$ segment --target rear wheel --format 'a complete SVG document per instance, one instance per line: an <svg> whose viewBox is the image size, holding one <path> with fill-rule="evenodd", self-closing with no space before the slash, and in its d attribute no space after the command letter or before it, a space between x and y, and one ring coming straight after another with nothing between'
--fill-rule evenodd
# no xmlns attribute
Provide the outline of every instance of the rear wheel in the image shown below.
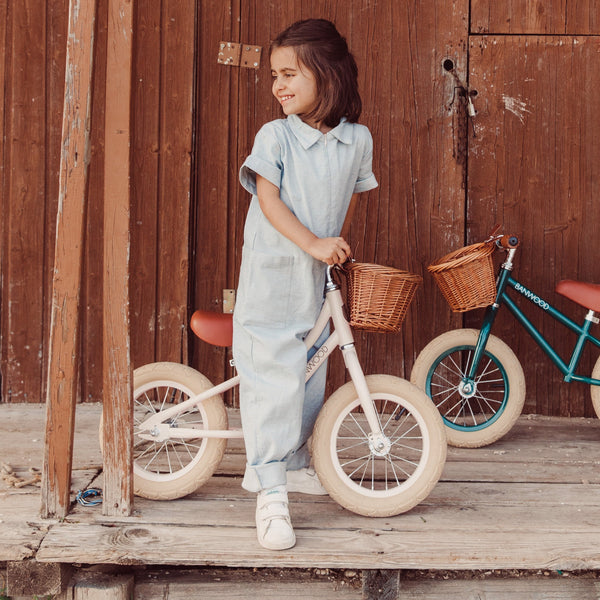
<svg viewBox="0 0 600 600"><path fill-rule="evenodd" d="M591 396L594 409L599 419L600 417L600 386L592 385L591 388ZM592 379L600 379L600 356L596 362L592 374Z"/></svg>
<svg viewBox="0 0 600 600"><path fill-rule="evenodd" d="M345 384L328 399L320 413L313 432L313 457L316 471L323 485L334 500L350 511L367 516L390 516L406 512L426 498L441 476L446 457L446 443L444 429L439 413L429 398L419 389L403 379L385 375L372 375L365 378L374 403L383 435L378 439L373 438L352 382Z"/></svg>
<svg viewBox="0 0 600 600"><path fill-rule="evenodd" d="M488 445L504 436L512 427L521 413L525 399L525 377L519 361L511 349L497 337L490 335L485 351L473 380L469 382L467 375L470 369L479 333L473 329L460 329L447 332L432 340L418 356L411 374L411 382L423 389L434 402L441 414L445 424L448 443L453 446L474 448Z"/></svg>
<svg viewBox="0 0 600 600"><path fill-rule="evenodd" d="M170 439L161 443L140 438L138 425L154 414L180 403L213 387L210 381L199 372L187 366L175 363L161 362L146 365L134 371L134 452L134 493L142 497L165 500L183 497L197 489L211 477L222 459L226 445L226 439L221 438ZM221 395L216 395L187 409L183 412L164 421L172 427L218 430L228 429L227 413ZM103 438L101 420L100 429L101 446Z"/></svg>

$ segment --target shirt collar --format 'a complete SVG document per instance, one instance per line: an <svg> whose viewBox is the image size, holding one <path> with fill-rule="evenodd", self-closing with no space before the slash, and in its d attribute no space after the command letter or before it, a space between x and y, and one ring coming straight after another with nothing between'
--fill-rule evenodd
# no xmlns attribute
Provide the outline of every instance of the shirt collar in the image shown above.
<svg viewBox="0 0 600 600"><path fill-rule="evenodd" d="M323 134L303 121L298 115L293 114L286 117L292 131L299 141L304 149L307 149L319 141L323 135L331 135L344 144L352 144L352 126L347 122L346 117L343 117L338 125L326 134Z"/></svg>

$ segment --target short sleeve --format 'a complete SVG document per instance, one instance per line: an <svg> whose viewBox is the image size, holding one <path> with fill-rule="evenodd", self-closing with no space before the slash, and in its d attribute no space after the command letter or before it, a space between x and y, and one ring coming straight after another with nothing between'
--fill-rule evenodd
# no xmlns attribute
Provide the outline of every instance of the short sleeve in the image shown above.
<svg viewBox="0 0 600 600"><path fill-rule="evenodd" d="M353 193L364 192L376 188L378 183L372 171L372 166L373 144L372 137L369 131L365 126L361 129L364 137L364 150L362 159L357 180L354 187Z"/></svg>
<svg viewBox="0 0 600 600"><path fill-rule="evenodd" d="M251 154L246 159L240 169L239 176L241 185L249 192L254 195L256 194L256 174L260 175L272 183L279 188L281 187L282 168L281 151L281 145L278 140L272 123L268 123L259 130L256 136Z"/></svg>

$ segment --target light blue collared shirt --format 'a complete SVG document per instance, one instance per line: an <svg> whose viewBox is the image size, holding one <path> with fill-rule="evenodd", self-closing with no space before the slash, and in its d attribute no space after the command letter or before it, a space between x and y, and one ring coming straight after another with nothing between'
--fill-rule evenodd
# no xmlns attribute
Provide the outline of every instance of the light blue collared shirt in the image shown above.
<svg viewBox="0 0 600 600"><path fill-rule="evenodd" d="M305 123L296 115L291 115L286 119L275 120L264 125L257 134L252 152L240 169L240 181L244 188L256 197L256 174L261 175L280 189L280 198L307 228L320 238L339 235L353 193L367 191L378 186L372 171L372 137L367 127L357 124L348 123L345 118L334 128L325 134Z"/></svg>
<svg viewBox="0 0 600 600"><path fill-rule="evenodd" d="M264 124L256 136L252 152L240 169L240 180L244 188L253 194L244 229L244 243L234 320L245 327L274 329L289 328L290 335L308 331L313 325L322 304L326 265L312 257L275 229L262 212L256 193L256 174L260 174L280 189L281 199L307 228L319 237L338 236L341 230L352 194L369 190L378 186L372 171L372 136L365 126L342 120L338 126L325 134L303 122L296 114Z"/></svg>

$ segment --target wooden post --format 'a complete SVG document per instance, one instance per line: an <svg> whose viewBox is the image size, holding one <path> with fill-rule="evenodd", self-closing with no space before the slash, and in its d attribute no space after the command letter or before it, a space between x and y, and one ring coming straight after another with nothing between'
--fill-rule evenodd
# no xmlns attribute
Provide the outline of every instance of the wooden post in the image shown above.
<svg viewBox="0 0 600 600"><path fill-rule="evenodd" d="M362 590L362 596L363 600L397 600L400 596L400 570L383 570L375 569L373 570L364 570L362 574L363 583Z"/></svg>
<svg viewBox="0 0 600 600"><path fill-rule="evenodd" d="M110 516L131 515L133 499L132 454L132 373L130 357L129 318L129 247L130 181L130 120L133 0L108 0L108 15L106 77L104 194L103 369L103 423L104 477L103 514Z"/></svg>
<svg viewBox="0 0 600 600"><path fill-rule="evenodd" d="M50 597L55 598L67 588L74 569L69 565L61 563L43 563L27 559L8 562L6 566L6 593L12 597ZM5 598L0 585L0 598Z"/></svg>
<svg viewBox="0 0 600 600"><path fill-rule="evenodd" d="M128 600L134 597L134 590L135 584L133 575L121 574L90 573L83 577L74 585L73 592L73 600Z"/></svg>
<svg viewBox="0 0 600 600"><path fill-rule="evenodd" d="M91 82L95 9L95 0L71 0L69 6L69 24L68 29L59 188L52 298L46 402L46 433L43 469L41 515L46 518L52 516L63 517L67 514L70 503L70 489L78 367L79 307L84 229L85 198L89 156L89 135L91 108Z"/></svg>

